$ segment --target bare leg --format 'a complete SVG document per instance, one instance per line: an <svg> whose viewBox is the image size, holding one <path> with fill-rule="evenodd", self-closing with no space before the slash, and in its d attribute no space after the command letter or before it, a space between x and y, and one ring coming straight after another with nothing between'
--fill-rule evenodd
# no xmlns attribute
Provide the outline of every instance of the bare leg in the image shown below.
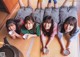
<svg viewBox="0 0 80 57"><path fill-rule="evenodd" d="M63 4L61 5L64 6L65 6L67 1L69 0L65 0Z"/></svg>
<svg viewBox="0 0 80 57"><path fill-rule="evenodd" d="M38 6L39 2L38 0L37 3L37 8L39 8L39 4Z"/></svg>
<svg viewBox="0 0 80 57"><path fill-rule="evenodd" d="M51 6L51 0L48 0L48 2L47 7L50 8Z"/></svg>
<svg viewBox="0 0 80 57"><path fill-rule="evenodd" d="M72 2L72 6L76 6L76 0L73 0Z"/></svg>
<svg viewBox="0 0 80 57"><path fill-rule="evenodd" d="M40 7L42 10L42 2L40 2Z"/></svg>
<svg viewBox="0 0 80 57"><path fill-rule="evenodd" d="M18 0L19 2L20 8L23 7L25 7L22 1L23 0Z"/></svg>
<svg viewBox="0 0 80 57"><path fill-rule="evenodd" d="M53 0L54 2L54 8L57 8L57 0Z"/></svg>
<svg viewBox="0 0 80 57"><path fill-rule="evenodd" d="M47 7L50 8L51 7L51 3L48 3Z"/></svg>
<svg viewBox="0 0 80 57"><path fill-rule="evenodd" d="M47 4L48 9L50 7L52 7L51 4L51 0L48 0L48 6ZM57 0L53 0L54 4L54 7L57 8Z"/></svg>
<svg viewBox="0 0 80 57"><path fill-rule="evenodd" d="M58 7L57 4L54 4L54 8L57 8Z"/></svg>
<svg viewBox="0 0 80 57"><path fill-rule="evenodd" d="M26 6L30 6L30 4L29 0L27 0L27 4L29 5Z"/></svg>
<svg viewBox="0 0 80 57"><path fill-rule="evenodd" d="M38 0L37 4L37 8L42 8L42 0Z"/></svg>

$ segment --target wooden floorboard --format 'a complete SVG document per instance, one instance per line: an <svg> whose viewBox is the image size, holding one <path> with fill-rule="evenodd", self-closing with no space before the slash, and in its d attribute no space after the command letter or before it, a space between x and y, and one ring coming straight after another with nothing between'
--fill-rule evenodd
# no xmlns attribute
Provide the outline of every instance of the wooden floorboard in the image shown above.
<svg viewBox="0 0 80 57"><path fill-rule="evenodd" d="M65 57L60 54L61 47L59 41L57 40L57 38L54 38L54 40L50 44L48 47L50 51L50 53L48 55L44 55L41 53L41 43L40 43L40 38L35 38L35 42L34 42L34 45L33 48L30 54L31 54L31 57ZM28 57L26 55L31 39L26 39L25 41L24 39L16 39L15 40L9 37L8 37L8 40L10 44L16 47L21 51L22 54L21 57ZM74 56L77 57L76 55L73 55L77 53L77 44L78 44L78 40L77 41L72 42L71 49L70 49L72 53L68 56L67 57L74 57ZM5 27L5 23L1 30L0 30L0 48L2 45L1 43L3 43L3 39L7 35L7 31ZM13 18L16 15L17 10L14 10L12 14L7 17L7 18L11 18L12 17ZM80 27L80 10L78 10L78 23ZM33 1L34 3L35 3L34 5L33 4L31 4L33 6L33 8L36 8L35 4L36 5L36 3L34 2L38 0ZM63 3L59 1L59 4L60 4L59 6ZM25 0L22 1L25 3L26 6L26 1ZM44 3L45 6L47 5ZM3 14L0 14L0 16ZM32 0L29 0L32 1ZM4 16L4 13L3 16ZM46 2L44 1L44 2ZM79 7L78 8L79 9ZM6 14L5 15L6 16ZM1 23L1 21L0 22ZM55 43L57 43L55 44ZM62 1L62 0L61 0ZM64 1L64 0L63 0ZM18 9L18 8L17 8ZM3 20L2 20L3 21ZM80 39L80 38L79 38ZM65 41L66 42L66 41ZM76 52L76 53L75 52Z"/></svg>

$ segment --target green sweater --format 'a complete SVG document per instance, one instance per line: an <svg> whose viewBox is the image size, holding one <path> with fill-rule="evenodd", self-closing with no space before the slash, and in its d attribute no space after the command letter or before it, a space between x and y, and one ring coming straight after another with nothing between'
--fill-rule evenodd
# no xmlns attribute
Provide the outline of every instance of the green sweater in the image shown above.
<svg viewBox="0 0 80 57"><path fill-rule="evenodd" d="M32 30L27 30L26 28L22 27L21 29L21 33L24 34L34 34L34 31ZM40 28L39 24L36 28L36 35L39 36L40 36Z"/></svg>

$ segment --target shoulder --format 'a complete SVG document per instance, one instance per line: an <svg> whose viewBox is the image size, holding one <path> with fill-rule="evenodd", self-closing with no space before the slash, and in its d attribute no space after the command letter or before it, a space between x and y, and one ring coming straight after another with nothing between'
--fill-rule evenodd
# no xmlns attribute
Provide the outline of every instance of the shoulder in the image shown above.
<svg viewBox="0 0 80 57"><path fill-rule="evenodd" d="M36 29L40 29L40 25L36 25Z"/></svg>
<svg viewBox="0 0 80 57"><path fill-rule="evenodd" d="M74 34L73 35L79 34L80 32L80 28L78 26Z"/></svg>
<svg viewBox="0 0 80 57"><path fill-rule="evenodd" d="M53 31L57 31L57 29L58 27L56 22L54 22L54 26Z"/></svg>
<svg viewBox="0 0 80 57"><path fill-rule="evenodd" d="M54 27L57 27L57 23L55 21L54 23Z"/></svg>
<svg viewBox="0 0 80 57"><path fill-rule="evenodd" d="M59 32L58 33L58 37L61 39L63 37L63 33Z"/></svg>

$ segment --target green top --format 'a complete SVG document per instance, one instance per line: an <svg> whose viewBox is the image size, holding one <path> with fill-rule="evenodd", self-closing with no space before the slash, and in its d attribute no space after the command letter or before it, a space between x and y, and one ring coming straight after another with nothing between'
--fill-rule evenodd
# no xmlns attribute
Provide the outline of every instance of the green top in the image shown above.
<svg viewBox="0 0 80 57"><path fill-rule="evenodd" d="M32 30L27 30L26 28L22 27L21 29L21 33L24 34L34 34L34 31ZM38 26L40 25L36 26L36 35L39 36L40 36L40 26Z"/></svg>

